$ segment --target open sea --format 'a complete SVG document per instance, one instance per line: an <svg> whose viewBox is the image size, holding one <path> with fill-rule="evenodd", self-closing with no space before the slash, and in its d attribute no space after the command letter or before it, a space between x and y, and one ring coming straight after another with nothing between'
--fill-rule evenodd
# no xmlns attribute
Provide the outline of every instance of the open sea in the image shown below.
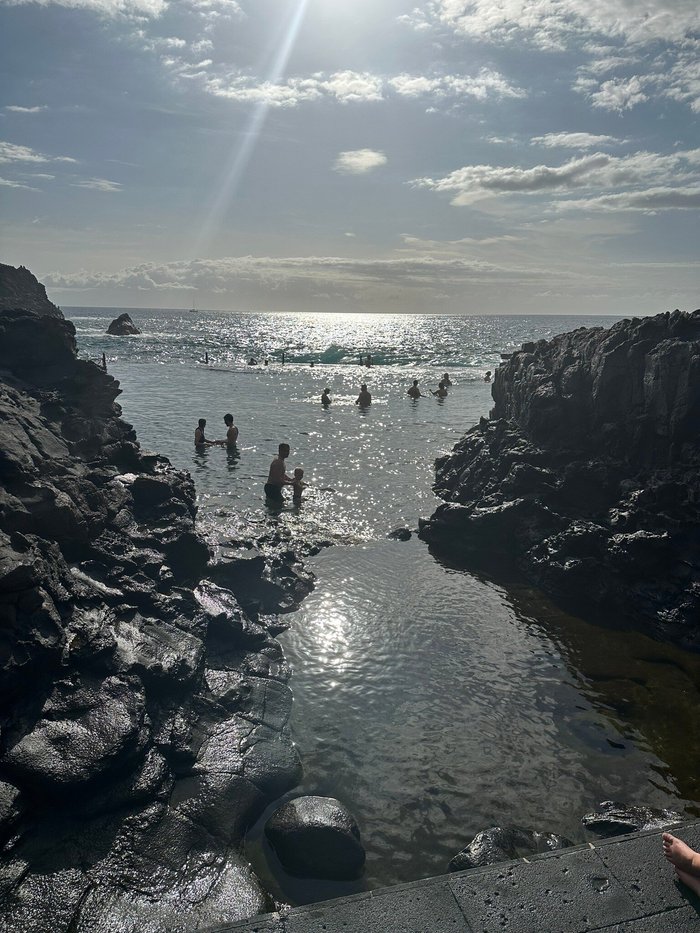
<svg viewBox="0 0 700 933"><path fill-rule="evenodd" d="M339 797L357 816L367 854L366 877L355 883L305 883L285 876L263 839L260 822L249 835L247 855L278 898L299 903L443 873L450 858L486 827L511 823L585 840L579 818L605 799L667 807L700 815L700 658L633 633L609 630L564 614L531 588L452 569L434 558L414 535L407 543L387 539L388 532L402 525L412 529L435 509L433 464L491 407L490 387L482 377L519 344L583 326L610 326L618 318L559 316L483 316L235 313L127 309L143 334L132 337L106 337L107 324L124 309L64 308L77 329L80 355L95 359L106 353L108 370L121 381L124 418L134 424L143 448L164 454L194 477L198 493L200 529L215 547L233 539L242 525L282 523L297 541L332 543L307 562L318 583L280 639L294 669L292 730L305 766L304 782L288 796L310 793ZM266 509L262 488L270 462L282 441L291 444L288 472L301 465L309 486L300 507L289 501L278 516ZM219 447L196 452L192 443L198 417L206 417L208 439L225 437L223 414L230 411L241 433L235 455ZM408 399L405 391L414 378L426 394L446 371L454 382L447 398ZM353 404L363 381L374 397L371 408L361 411ZM319 403L325 386L334 400L327 411ZM371 353L373 368L359 367L359 356Z"/></svg>

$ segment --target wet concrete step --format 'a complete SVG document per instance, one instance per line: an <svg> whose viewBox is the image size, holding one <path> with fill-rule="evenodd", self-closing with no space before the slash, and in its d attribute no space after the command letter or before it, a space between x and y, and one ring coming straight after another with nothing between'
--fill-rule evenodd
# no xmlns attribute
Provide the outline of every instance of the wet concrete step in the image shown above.
<svg viewBox="0 0 700 933"><path fill-rule="evenodd" d="M413 933L591 933L700 933L700 900L676 880L673 870L662 855L661 831L627 835L558 852L376 890L321 903L291 909L216 928L211 933ZM695 849L700 849L700 820L675 827L672 831Z"/></svg>

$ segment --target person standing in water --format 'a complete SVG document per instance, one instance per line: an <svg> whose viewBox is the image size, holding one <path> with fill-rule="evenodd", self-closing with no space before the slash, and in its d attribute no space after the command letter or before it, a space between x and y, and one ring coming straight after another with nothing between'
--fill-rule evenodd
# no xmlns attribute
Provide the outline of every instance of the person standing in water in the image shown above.
<svg viewBox="0 0 700 933"><path fill-rule="evenodd" d="M236 446L237 441L239 434L239 429L234 425L232 414L228 413L223 417L227 428L226 438L224 443L227 447L231 448Z"/></svg>
<svg viewBox="0 0 700 933"><path fill-rule="evenodd" d="M105 373L107 369L106 356L104 352L102 354L102 367Z"/></svg>
<svg viewBox="0 0 700 933"><path fill-rule="evenodd" d="M485 382L491 382L491 371L487 371L485 374L484 379Z"/></svg>
<svg viewBox="0 0 700 933"><path fill-rule="evenodd" d="M418 380L413 380L412 386L407 390L407 394L410 398L415 399L422 397L422 393L420 391L418 385Z"/></svg>
<svg viewBox="0 0 700 933"><path fill-rule="evenodd" d="M283 503L282 489L284 485L293 484L295 480L286 474L285 463L290 453L290 448L288 444L283 443L278 446L278 455L272 462L270 466L268 478L265 484L264 489L267 498L278 504Z"/></svg>
<svg viewBox="0 0 700 933"><path fill-rule="evenodd" d="M324 408L328 408L331 403L331 399L329 395L329 388L325 388L321 396L321 403Z"/></svg>
<svg viewBox="0 0 700 933"><path fill-rule="evenodd" d="M445 387L453 386L452 385L452 383L448 374L449 373L444 373L441 380Z"/></svg>
<svg viewBox="0 0 700 933"><path fill-rule="evenodd" d="M306 488L307 484L303 482L304 471L301 467L294 470L292 488L293 494L292 498L295 503L300 503L302 499L302 493L304 488Z"/></svg>
<svg viewBox="0 0 700 933"><path fill-rule="evenodd" d="M212 446L215 442L208 441L205 436L204 430L206 426L206 419L200 418L198 421L198 425L195 430L194 441L195 448L199 450L207 446Z"/></svg>
<svg viewBox="0 0 700 933"><path fill-rule="evenodd" d="M432 392L432 394L440 399L444 399L448 393L443 381L440 381L439 385L437 390Z"/></svg>
<svg viewBox="0 0 700 933"><path fill-rule="evenodd" d="M368 390L366 384L362 384L360 388L360 392L357 399L354 403L361 408L365 408L371 405L372 397Z"/></svg>

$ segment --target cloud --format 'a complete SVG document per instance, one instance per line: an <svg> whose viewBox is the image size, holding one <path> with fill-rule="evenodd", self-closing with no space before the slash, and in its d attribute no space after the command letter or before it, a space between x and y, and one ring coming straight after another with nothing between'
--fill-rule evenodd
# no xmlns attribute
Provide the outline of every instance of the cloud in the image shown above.
<svg viewBox="0 0 700 933"><path fill-rule="evenodd" d="M438 99L450 97L469 97L484 100L489 97L502 98L523 98L527 93L522 89L512 85L498 72L488 68L482 68L476 76L447 75L435 77L431 77L402 74L389 79L388 83L400 96L411 97L429 96Z"/></svg>
<svg viewBox="0 0 700 933"><path fill-rule="evenodd" d="M75 163L78 161L70 157L58 156L48 156L41 153L37 152L29 147L18 145L4 141L0 141L0 163L22 162L37 163L58 162Z"/></svg>
<svg viewBox="0 0 700 933"><path fill-rule="evenodd" d="M332 168L339 172L345 174L364 174L372 170L380 167L386 164L388 160L386 156L383 152L365 148L357 150L340 152Z"/></svg>
<svg viewBox="0 0 700 933"><path fill-rule="evenodd" d="M153 18L160 16L168 7L167 0L0 0L0 5L16 6L31 3L32 5L47 6L54 5L74 9L83 9L95 12L106 17L127 16L143 16Z"/></svg>
<svg viewBox="0 0 700 933"><path fill-rule="evenodd" d="M379 101L383 99L382 79L369 73L362 73L345 70L324 76L321 72L305 78L297 77L288 79L285 83L257 82L254 78L237 74L206 79L205 88L212 95L240 102L263 103L273 107L294 107L303 102L317 100L323 97L332 97L344 104L351 103Z"/></svg>
<svg viewBox="0 0 700 933"><path fill-rule="evenodd" d="M665 187L658 187L640 191L633 191L610 195L605 195L589 199L561 200L556 207L561 210L632 211L653 212L671 210L697 210L700 206L700 188L696 187L679 188Z"/></svg>
<svg viewBox="0 0 700 933"><path fill-rule="evenodd" d="M550 148L562 147L560 148L586 149L601 146L623 145L625 141L609 135L597 135L580 132L575 133L567 132L545 134L541 136L532 137L530 141L531 145L538 145Z"/></svg>
<svg viewBox="0 0 700 933"><path fill-rule="evenodd" d="M48 109L45 105L29 107L26 107L18 105L8 105L3 109L16 113L21 113L30 114L42 112Z"/></svg>
<svg viewBox="0 0 700 933"><path fill-rule="evenodd" d="M0 186L33 191L38 191L39 189L14 181L0 177Z"/></svg>
<svg viewBox="0 0 700 933"><path fill-rule="evenodd" d="M697 178L700 161L700 148L665 155L643 151L620 157L598 152L572 159L558 166L539 165L529 168L511 166L473 165L465 166L440 179L418 178L410 184L441 193L454 193L452 204L458 206L469 205L485 197L497 195L566 193L580 189L601 189L654 184L681 185Z"/></svg>
<svg viewBox="0 0 700 933"><path fill-rule="evenodd" d="M77 187L111 193L120 191L123 187L120 183L100 178L91 178L72 183L72 186Z"/></svg>
<svg viewBox="0 0 700 933"><path fill-rule="evenodd" d="M534 45L546 49L561 49L584 36L592 34L610 39L623 39L628 42L641 44L656 41L677 42L700 29L700 11L695 0L555 0L432 0L422 8L416 8L412 15L401 17L403 22L421 30L432 27L446 29L455 34L496 44L519 42L525 39Z"/></svg>
<svg viewBox="0 0 700 933"><path fill-rule="evenodd" d="M620 112L624 110L631 109L638 104L649 100L643 88L649 83L650 79L635 75L627 79L611 79L602 83L597 91L589 94L589 98L592 102L593 106L597 108Z"/></svg>

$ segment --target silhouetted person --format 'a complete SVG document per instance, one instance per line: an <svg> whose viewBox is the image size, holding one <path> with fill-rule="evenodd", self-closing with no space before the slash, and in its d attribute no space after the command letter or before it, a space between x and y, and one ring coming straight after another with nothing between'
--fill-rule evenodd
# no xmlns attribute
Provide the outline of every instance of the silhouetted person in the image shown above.
<svg viewBox="0 0 700 933"><path fill-rule="evenodd" d="M364 365L363 356L364 355L360 354L359 359L359 365L362 366Z"/></svg>
<svg viewBox="0 0 700 933"><path fill-rule="evenodd" d="M325 388L321 396L321 403L324 407L328 407L331 403L331 399L329 395L329 389Z"/></svg>
<svg viewBox="0 0 700 933"><path fill-rule="evenodd" d="M208 352L205 351L205 359L204 363L208 365L209 361Z"/></svg>
<svg viewBox="0 0 700 933"><path fill-rule="evenodd" d="M485 373L484 380L486 382L491 382L491 378L492 374L490 370Z"/></svg>
<svg viewBox="0 0 700 933"><path fill-rule="evenodd" d="M413 380L412 386L407 390L407 394L410 398L415 399L422 397L421 393L418 386L418 380Z"/></svg>
<svg viewBox="0 0 700 933"><path fill-rule="evenodd" d="M283 503L282 489L284 485L293 484L294 480L286 474L285 466L285 462L290 453L290 448L288 444L283 443L278 446L278 455L272 462L269 469L268 479L264 487L265 495L271 500L279 504Z"/></svg>
<svg viewBox="0 0 700 933"><path fill-rule="evenodd" d="M448 387L452 385L452 383L448 374L449 373L444 373L441 380L445 387Z"/></svg>
<svg viewBox="0 0 700 933"><path fill-rule="evenodd" d="M432 392L433 395L439 397L437 398L443 399L448 396L447 390L443 382L441 380L439 384L437 390Z"/></svg>
<svg viewBox="0 0 700 933"><path fill-rule="evenodd" d="M248 361L248 365L252 366L253 365L257 365L257 362L255 358L251 357Z"/></svg>
<svg viewBox="0 0 700 933"><path fill-rule="evenodd" d="M362 384L360 388L360 392L356 401L355 400L355 404L363 408L367 407L371 405L372 397L368 390L366 384Z"/></svg>
<svg viewBox="0 0 700 933"><path fill-rule="evenodd" d="M232 414L228 413L224 415L224 420L227 427L227 431L225 443L227 447L235 447L236 445L239 434L239 429L234 425Z"/></svg>
<svg viewBox="0 0 700 933"><path fill-rule="evenodd" d="M106 356L104 352L102 354L102 367L105 373L107 369Z"/></svg>
<svg viewBox="0 0 700 933"><path fill-rule="evenodd" d="M302 493L304 488L306 488L307 484L303 482L304 470L301 468L295 468L293 476L293 481L292 486L293 494L292 498L295 503L300 503L302 499Z"/></svg>
<svg viewBox="0 0 700 933"><path fill-rule="evenodd" d="M200 449L206 446L210 446L214 443L207 440L205 436L206 419L200 418L198 421L198 425L195 430L194 443L196 449Z"/></svg>

